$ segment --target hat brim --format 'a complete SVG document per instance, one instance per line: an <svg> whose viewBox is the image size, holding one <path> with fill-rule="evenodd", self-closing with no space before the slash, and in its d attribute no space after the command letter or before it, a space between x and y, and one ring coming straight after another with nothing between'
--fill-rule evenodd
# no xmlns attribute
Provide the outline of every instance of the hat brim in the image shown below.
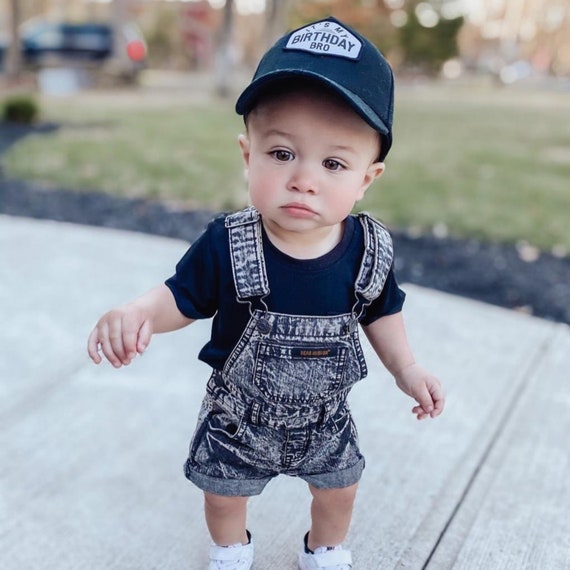
<svg viewBox="0 0 570 570"><path fill-rule="evenodd" d="M392 133L375 111L358 96L337 83L315 72L295 69L296 70L280 70L260 76L251 83L242 93L237 100L235 108L237 113L245 116L254 108L260 95L269 84L277 80L286 78L301 77L311 78L320 82L341 96L356 113L375 130L382 135L382 158L387 154L392 142Z"/></svg>

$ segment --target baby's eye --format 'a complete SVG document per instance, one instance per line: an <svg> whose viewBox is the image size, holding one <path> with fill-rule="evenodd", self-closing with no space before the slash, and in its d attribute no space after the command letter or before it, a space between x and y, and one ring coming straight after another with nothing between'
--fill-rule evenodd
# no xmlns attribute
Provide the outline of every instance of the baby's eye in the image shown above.
<svg viewBox="0 0 570 570"><path fill-rule="evenodd" d="M332 171L336 171L340 170L345 167L339 162L335 160L331 159L327 159L323 161L323 166L327 169Z"/></svg>
<svg viewBox="0 0 570 570"><path fill-rule="evenodd" d="M281 162L285 162L289 161L293 159L293 155L290 151L280 149L278 150L273 151L269 154L272 154L275 159Z"/></svg>

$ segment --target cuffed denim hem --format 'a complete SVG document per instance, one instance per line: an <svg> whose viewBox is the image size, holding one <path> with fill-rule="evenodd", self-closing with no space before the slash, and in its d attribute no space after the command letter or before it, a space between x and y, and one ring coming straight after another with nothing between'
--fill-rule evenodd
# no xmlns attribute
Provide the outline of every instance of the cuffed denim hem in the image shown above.
<svg viewBox="0 0 570 570"><path fill-rule="evenodd" d="M252 496L261 494L266 486L272 478L270 477L259 479L225 479L206 475L193 470L188 460L184 468L186 478L203 491L213 494L225 496Z"/></svg>
<svg viewBox="0 0 570 570"><path fill-rule="evenodd" d="M334 472L318 474L300 474L299 477L316 488L321 489L331 489L348 487L359 482L361 478L365 465L365 460L362 456L357 464L347 469Z"/></svg>

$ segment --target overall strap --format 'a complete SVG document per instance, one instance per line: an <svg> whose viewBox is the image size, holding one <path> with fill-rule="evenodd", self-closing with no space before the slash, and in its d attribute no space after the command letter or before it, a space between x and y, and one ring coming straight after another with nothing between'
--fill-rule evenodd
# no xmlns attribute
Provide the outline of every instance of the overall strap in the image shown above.
<svg viewBox="0 0 570 570"><path fill-rule="evenodd" d="M229 245L233 276L238 298L241 302L254 297L263 297L269 293L269 286L263 253L261 218L259 212L252 206L236 213L228 215L225 220L225 225L229 233Z"/></svg>
<svg viewBox="0 0 570 570"><path fill-rule="evenodd" d="M365 244L363 256L355 287L356 293L365 300L365 304L369 304L381 294L383 288L393 261L393 248L391 236L382 224L365 213L359 213L358 218L363 227Z"/></svg>

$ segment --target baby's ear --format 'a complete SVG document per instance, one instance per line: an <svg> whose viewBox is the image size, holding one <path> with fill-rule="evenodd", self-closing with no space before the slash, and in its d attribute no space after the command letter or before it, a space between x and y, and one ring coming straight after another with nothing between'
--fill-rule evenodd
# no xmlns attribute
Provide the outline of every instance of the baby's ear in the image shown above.
<svg viewBox="0 0 570 570"><path fill-rule="evenodd" d="M241 133L238 137L238 142L242 154L242 158L247 169L249 167L250 149L250 142L248 137Z"/></svg>
<svg viewBox="0 0 570 570"><path fill-rule="evenodd" d="M362 199L365 193L373 182L383 174L385 170L385 166L384 162L373 162L368 168L365 175L361 189L361 194L358 200Z"/></svg>
<svg viewBox="0 0 570 570"><path fill-rule="evenodd" d="M378 178L384 173L385 169L385 162L373 162L369 167L366 175L371 177L371 183Z"/></svg>
<svg viewBox="0 0 570 570"><path fill-rule="evenodd" d="M239 144L244 164L244 179L247 184L248 181L249 168L250 150L250 142L246 135L240 134L238 137L238 144Z"/></svg>

